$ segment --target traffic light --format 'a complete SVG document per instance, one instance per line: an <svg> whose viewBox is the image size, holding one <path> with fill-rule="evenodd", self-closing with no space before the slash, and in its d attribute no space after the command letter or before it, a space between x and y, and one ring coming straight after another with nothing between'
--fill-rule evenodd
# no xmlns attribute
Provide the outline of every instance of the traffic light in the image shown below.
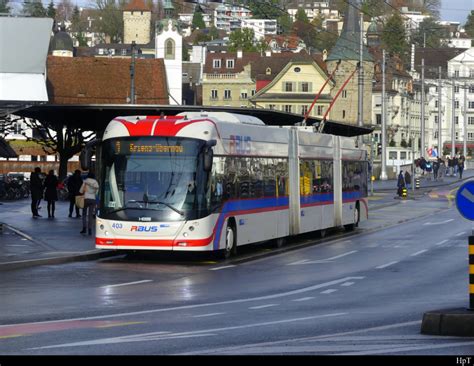
<svg viewBox="0 0 474 366"><path fill-rule="evenodd" d="M383 144L379 143L377 145L377 156L380 156L382 153L382 145Z"/></svg>

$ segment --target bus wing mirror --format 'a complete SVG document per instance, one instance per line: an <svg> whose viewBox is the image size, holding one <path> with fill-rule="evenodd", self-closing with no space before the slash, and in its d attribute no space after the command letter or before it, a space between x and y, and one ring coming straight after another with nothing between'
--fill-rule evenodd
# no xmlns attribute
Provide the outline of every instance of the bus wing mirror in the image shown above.
<svg viewBox="0 0 474 366"><path fill-rule="evenodd" d="M95 139L87 143L81 152L79 158L82 171L83 170L89 170L91 166L92 155L93 155L92 151L95 147L97 145L100 143L100 139Z"/></svg>
<svg viewBox="0 0 474 366"><path fill-rule="evenodd" d="M216 145L218 141L214 140L209 140L208 142L207 140L204 150L204 170L209 173L212 169L213 159L213 151L212 147Z"/></svg>

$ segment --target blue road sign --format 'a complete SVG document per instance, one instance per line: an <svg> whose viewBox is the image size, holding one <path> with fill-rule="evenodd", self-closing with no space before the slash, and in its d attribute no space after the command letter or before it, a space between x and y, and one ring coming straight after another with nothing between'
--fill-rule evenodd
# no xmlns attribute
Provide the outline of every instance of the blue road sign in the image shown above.
<svg viewBox="0 0 474 366"><path fill-rule="evenodd" d="M474 221L474 181L470 181L463 184L458 190L456 196L456 205L458 210L463 217L468 220Z"/></svg>

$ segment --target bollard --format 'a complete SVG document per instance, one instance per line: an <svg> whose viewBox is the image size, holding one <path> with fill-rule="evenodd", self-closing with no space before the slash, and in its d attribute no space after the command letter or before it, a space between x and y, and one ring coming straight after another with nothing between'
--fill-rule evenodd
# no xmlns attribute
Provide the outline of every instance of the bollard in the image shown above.
<svg viewBox="0 0 474 366"><path fill-rule="evenodd" d="M405 199L407 198L407 188L404 187L402 190L402 198Z"/></svg>
<svg viewBox="0 0 474 366"><path fill-rule="evenodd" d="M419 178L415 178L415 188L418 189L420 188L420 180Z"/></svg>
<svg viewBox="0 0 474 366"><path fill-rule="evenodd" d="M469 299L470 297L469 306L469 310L474 311L474 236L469 236Z"/></svg>

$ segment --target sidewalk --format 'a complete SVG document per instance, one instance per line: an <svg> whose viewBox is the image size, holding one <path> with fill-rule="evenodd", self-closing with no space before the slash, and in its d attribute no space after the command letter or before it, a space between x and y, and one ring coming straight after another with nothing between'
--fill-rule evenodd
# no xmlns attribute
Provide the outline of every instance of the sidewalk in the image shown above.
<svg viewBox="0 0 474 366"><path fill-rule="evenodd" d="M55 219L47 219L46 202L42 201L40 213L43 217L36 219L32 218L30 207L31 200L21 200L4 202L0 206L0 223L3 223L3 233L0 233L0 270L25 267L36 265L64 263L74 261L95 259L114 254L114 252L100 251L95 249L95 236L81 235L82 223L82 218L68 218L69 202L60 201L56 202Z"/></svg>
<svg viewBox="0 0 474 366"><path fill-rule="evenodd" d="M64 263L76 261L91 260L116 255L116 251L95 250L95 236L81 235L82 223L81 218L68 218L69 202L57 201L56 206L55 219L47 219L46 202L42 201L41 218L33 219L30 210L30 200L4 202L0 203L0 223L3 223L3 233L0 233L0 270L12 269L39 265ZM374 195L369 197L369 210L374 211L399 204L403 200L395 199L396 193L396 180L374 181ZM416 199L424 195L432 188L446 186L459 181L459 177L444 177L443 181L437 181L421 179L421 189L415 190L415 198L410 190L408 199ZM465 171L463 182L474 177L474 169Z"/></svg>

